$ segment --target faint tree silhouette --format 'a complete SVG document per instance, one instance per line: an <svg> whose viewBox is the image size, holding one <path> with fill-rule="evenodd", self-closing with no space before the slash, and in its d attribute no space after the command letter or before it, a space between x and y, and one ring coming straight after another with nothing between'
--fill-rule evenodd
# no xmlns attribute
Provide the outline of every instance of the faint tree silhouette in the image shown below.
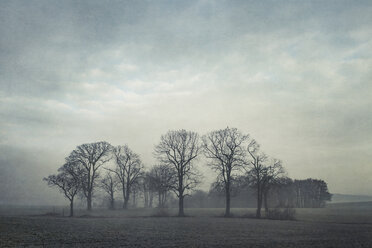
<svg viewBox="0 0 372 248"><path fill-rule="evenodd" d="M149 184L151 189L158 194L158 207L161 208L165 207L168 193L171 189L176 187L177 183L177 171L174 169L175 168L165 164L162 165L156 165L150 170L149 175Z"/></svg>
<svg viewBox="0 0 372 248"><path fill-rule="evenodd" d="M286 177L285 172L285 171L280 160L276 159L272 159L263 171L262 185L261 189L263 201L265 209L265 214L267 215L269 210L268 201L268 197L270 189L275 185L276 185L281 182L282 182L282 178Z"/></svg>
<svg viewBox="0 0 372 248"><path fill-rule="evenodd" d="M110 204L110 208L112 211L115 207L115 200L114 195L118 188L119 181L117 177L111 172L107 172L104 178L100 181L100 185L103 190L109 195Z"/></svg>

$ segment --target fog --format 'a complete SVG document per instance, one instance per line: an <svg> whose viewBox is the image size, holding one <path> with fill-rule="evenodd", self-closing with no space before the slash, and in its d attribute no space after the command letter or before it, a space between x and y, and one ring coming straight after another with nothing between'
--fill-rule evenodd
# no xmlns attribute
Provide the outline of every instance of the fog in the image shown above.
<svg viewBox="0 0 372 248"><path fill-rule="evenodd" d="M318 178L326 181L331 193L361 194L370 195L372 188L372 69L372 7L368 1L288 1L284 2L220 1L191 1L122 2L116 1L0 1L0 204L45 204L64 203L63 198L43 182L42 178L56 172L73 149L80 144L105 140L113 145L128 145L139 154L147 168L156 163L153 152L162 135L169 130L185 129L195 131L202 135L210 131L227 127L235 127L257 140L268 155L282 160L290 178ZM204 158L199 158L197 165L206 178L200 188L207 190L217 175L207 167Z"/></svg>

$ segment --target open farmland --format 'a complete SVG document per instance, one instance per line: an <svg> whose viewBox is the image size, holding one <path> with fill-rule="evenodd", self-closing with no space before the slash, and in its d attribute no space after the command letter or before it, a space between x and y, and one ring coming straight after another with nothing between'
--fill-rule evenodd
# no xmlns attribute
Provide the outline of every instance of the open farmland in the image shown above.
<svg viewBox="0 0 372 248"><path fill-rule="evenodd" d="M118 246L141 247L204 247L208 246L217 247L315 247L372 247L372 211L369 204L360 206L352 205L335 204L323 209L297 209L297 221L261 220L244 217L253 214L254 209L233 209L236 218L222 218L223 209L186 209L189 217L181 218L168 216L164 217L153 217L159 213L155 210L133 210L125 211L119 210L113 211L99 210L93 211L91 215L87 215L85 211L77 211L78 217L72 218L37 214L35 209L32 215L21 215L13 210L7 213L3 207L1 211L0 224L1 240L0 245L4 247L9 246L45 246L49 247L62 246L89 247L113 247ZM174 210L170 209L167 213L160 213L172 215ZM41 214L45 209L40 209Z"/></svg>

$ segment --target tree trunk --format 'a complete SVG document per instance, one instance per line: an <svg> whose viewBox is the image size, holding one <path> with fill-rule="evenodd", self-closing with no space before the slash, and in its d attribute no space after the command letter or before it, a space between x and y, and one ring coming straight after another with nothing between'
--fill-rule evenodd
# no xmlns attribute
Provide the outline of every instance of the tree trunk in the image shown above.
<svg viewBox="0 0 372 248"><path fill-rule="evenodd" d="M183 203L184 197L185 196L181 195L179 197L179 210L178 215L179 217L183 217L185 216L184 213L184 205Z"/></svg>
<svg viewBox="0 0 372 248"><path fill-rule="evenodd" d="M225 217L229 217L230 215L230 190L229 186L226 186L226 204L225 213Z"/></svg>
<svg viewBox="0 0 372 248"><path fill-rule="evenodd" d="M126 209L126 205L125 201L126 197L126 195L125 191L126 193L125 188L123 185L122 189L123 197L124 202L123 200L123 209Z"/></svg>
<svg viewBox="0 0 372 248"><path fill-rule="evenodd" d="M128 185L127 184L124 200L124 209L127 209L128 207L129 197L130 189Z"/></svg>
<svg viewBox="0 0 372 248"><path fill-rule="evenodd" d="M162 206L161 196L161 192L159 190L158 195L158 208L161 208Z"/></svg>
<svg viewBox="0 0 372 248"><path fill-rule="evenodd" d="M133 194L133 207L136 208L137 207L136 200L136 191L134 191Z"/></svg>
<svg viewBox="0 0 372 248"><path fill-rule="evenodd" d="M128 209L129 196L128 198L127 195L124 199L123 209L124 207L124 209Z"/></svg>
<svg viewBox="0 0 372 248"><path fill-rule="evenodd" d="M153 206L153 192L149 192L149 208L152 208Z"/></svg>
<svg viewBox="0 0 372 248"><path fill-rule="evenodd" d="M90 211L92 210L92 197L91 192L88 192L87 201L87 210Z"/></svg>
<svg viewBox="0 0 372 248"><path fill-rule="evenodd" d="M269 191L265 190L263 195L264 199L264 203L265 211L266 216L267 216L269 211L267 199L268 192Z"/></svg>
<svg viewBox="0 0 372 248"><path fill-rule="evenodd" d="M149 192L145 190L144 191L144 207L147 208L149 207L148 194Z"/></svg>
<svg viewBox="0 0 372 248"><path fill-rule="evenodd" d="M89 167L88 174L87 191L88 191L87 194L87 210L90 211L92 210L92 189L93 185L91 181L91 170Z"/></svg>
<svg viewBox="0 0 372 248"><path fill-rule="evenodd" d="M70 204L70 217L73 217L73 213L74 215L73 210L73 199L71 199Z"/></svg>
<svg viewBox="0 0 372 248"><path fill-rule="evenodd" d="M258 182L257 189L257 203L256 218L261 218L261 210L262 202L261 189L259 184Z"/></svg>
<svg viewBox="0 0 372 248"><path fill-rule="evenodd" d="M115 208L114 203L114 196L112 191L111 196L111 197L110 201L111 199L110 204L110 209L113 210Z"/></svg>
<svg viewBox="0 0 372 248"><path fill-rule="evenodd" d="M183 196L184 191L183 184L183 174L179 175L178 174L179 183L178 187L179 203L179 210L178 215L179 217L183 217L184 215L184 204L183 199L184 201L184 194Z"/></svg>

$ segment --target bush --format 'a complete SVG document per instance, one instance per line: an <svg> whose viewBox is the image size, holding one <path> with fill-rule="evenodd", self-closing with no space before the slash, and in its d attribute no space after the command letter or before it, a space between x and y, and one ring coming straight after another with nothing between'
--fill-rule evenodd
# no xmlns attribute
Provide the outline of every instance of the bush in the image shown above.
<svg viewBox="0 0 372 248"><path fill-rule="evenodd" d="M280 220L295 220L295 216L296 212L294 208L290 208L289 207L282 209L276 208L268 211L268 213L266 217L269 219Z"/></svg>
<svg viewBox="0 0 372 248"><path fill-rule="evenodd" d="M170 215L169 211L167 209L163 208L159 208L155 210L157 211L151 216L154 217L169 217Z"/></svg>
<svg viewBox="0 0 372 248"><path fill-rule="evenodd" d="M53 216L51 217L61 216L61 214L53 212L48 212L42 215L45 216Z"/></svg>

